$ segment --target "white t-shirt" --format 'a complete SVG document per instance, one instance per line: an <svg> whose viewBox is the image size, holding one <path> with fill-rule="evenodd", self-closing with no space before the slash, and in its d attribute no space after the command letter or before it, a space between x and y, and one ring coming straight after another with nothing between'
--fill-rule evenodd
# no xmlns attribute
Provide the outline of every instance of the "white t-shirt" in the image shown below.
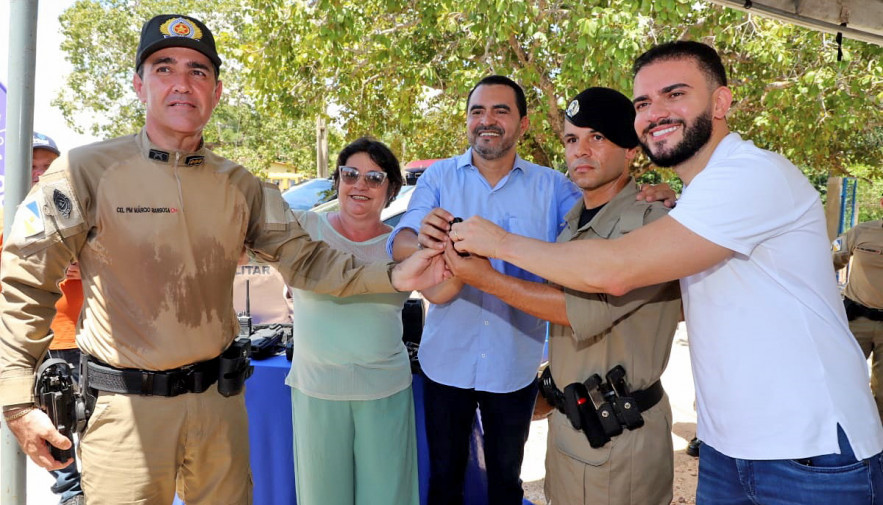
<svg viewBox="0 0 883 505"><path fill-rule="evenodd" d="M866 361L849 329L835 280L823 209L818 194L802 173L785 158L758 148L732 132L720 142L706 167L691 182L669 215L701 237L735 252L731 258L703 272L681 280L697 398L698 422L697 436L722 453L740 459L794 459L839 452L836 425L841 424L857 456L864 459L883 450L883 431L869 387Z"/></svg>

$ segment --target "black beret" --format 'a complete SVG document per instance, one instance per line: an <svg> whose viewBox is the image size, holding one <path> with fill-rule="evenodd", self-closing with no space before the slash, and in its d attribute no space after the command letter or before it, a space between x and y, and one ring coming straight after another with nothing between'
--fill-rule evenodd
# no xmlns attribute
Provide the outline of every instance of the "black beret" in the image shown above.
<svg viewBox="0 0 883 505"><path fill-rule="evenodd" d="M165 14L153 17L143 25L136 57L136 70L140 68L146 58L151 54L161 49L172 47L183 47L193 49L202 53L211 60L217 73L222 62L216 51L215 41L211 32L202 22L191 17L174 14Z"/></svg>
<svg viewBox="0 0 883 505"><path fill-rule="evenodd" d="M632 102L620 92L609 88L599 87L593 87L580 92L569 104L565 113L566 119L575 126L594 129L617 145L626 149L635 147L640 144L634 128L635 112Z"/></svg>

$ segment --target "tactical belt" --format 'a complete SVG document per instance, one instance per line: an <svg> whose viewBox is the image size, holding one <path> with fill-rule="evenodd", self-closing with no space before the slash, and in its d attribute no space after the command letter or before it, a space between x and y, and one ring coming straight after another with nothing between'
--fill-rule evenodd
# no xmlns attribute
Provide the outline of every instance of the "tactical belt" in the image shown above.
<svg viewBox="0 0 883 505"><path fill-rule="evenodd" d="M186 393L200 393L206 390L218 380L219 360L218 358L166 371L157 371L115 368L83 353L87 387L106 392L171 397Z"/></svg>
<svg viewBox="0 0 883 505"><path fill-rule="evenodd" d="M631 396L634 400L640 412L645 412L657 404L662 399L664 392L664 388L659 380L645 389L631 392ZM564 393L555 387L553 394L554 400L546 399L551 405L562 413L567 415L564 398Z"/></svg>
<svg viewBox="0 0 883 505"><path fill-rule="evenodd" d="M860 317L864 317L876 321L883 321L883 310L871 308L857 302L849 298L844 297L844 306L846 310L848 320L851 321Z"/></svg>
<svg viewBox="0 0 883 505"><path fill-rule="evenodd" d="M606 382L598 374L594 374L584 381L570 384L562 391L557 388L551 374L551 368L546 367L540 379L540 392L552 406L564 414L570 422L574 429L582 431L593 448L603 447L612 438L622 433L623 429L634 430L644 426L644 421L641 412L647 411L658 403L665 393L659 380L644 390L631 391L626 380L626 373L622 365L617 365L606 374Z"/></svg>

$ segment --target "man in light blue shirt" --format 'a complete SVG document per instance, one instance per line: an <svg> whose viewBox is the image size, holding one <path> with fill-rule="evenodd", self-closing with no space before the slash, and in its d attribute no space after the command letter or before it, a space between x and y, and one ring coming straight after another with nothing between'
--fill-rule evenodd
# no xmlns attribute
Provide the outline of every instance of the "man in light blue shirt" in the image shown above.
<svg viewBox="0 0 883 505"><path fill-rule="evenodd" d="M513 308L497 298L453 279L423 293L431 302L418 354L425 377L425 407L430 463L429 505L463 503L463 485L471 429L476 408L480 409L484 431L489 503L502 505L522 503L523 492L519 475L536 395L536 371L542 356L546 322ZM580 190L561 173L523 160L516 154L516 144L529 126L524 93L520 86L504 76L492 76L483 79L471 90L467 103L467 132L470 148L464 154L435 163L419 178L408 209L389 239L388 248L397 261L421 247L441 247L453 218L479 215L512 232L553 243L564 224L564 217L580 196ZM508 263L492 260L494 268L505 274L532 281L543 279Z"/></svg>

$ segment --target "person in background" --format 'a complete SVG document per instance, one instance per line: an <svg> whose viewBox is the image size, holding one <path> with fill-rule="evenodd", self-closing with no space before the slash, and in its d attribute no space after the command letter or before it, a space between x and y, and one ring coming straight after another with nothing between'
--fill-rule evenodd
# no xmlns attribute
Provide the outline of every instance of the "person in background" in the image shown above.
<svg viewBox="0 0 883 505"><path fill-rule="evenodd" d="M861 223L839 236L833 243L833 260L835 269L840 269L850 263L849 276L844 291L844 304L849 322L849 327L859 344L866 358L872 356L871 386L878 412L883 419L883 387L880 383L883 378L883 218ZM883 194L879 204L883 207Z"/></svg>
<svg viewBox="0 0 883 505"><path fill-rule="evenodd" d="M369 294L338 298L292 287L293 307L293 359L286 382L291 388L296 492L299 505L415 505L419 504L415 418L408 353L402 341L402 309L409 293ZM297 220L313 241L322 241L363 261L383 261L388 258L385 247L391 228L380 220L381 211L395 198L404 182L398 160L385 144L365 136L347 145L339 154L333 177L341 207L335 212L294 211Z"/></svg>
<svg viewBox="0 0 883 505"><path fill-rule="evenodd" d="M83 295L79 269L77 263L73 263L65 270L65 277L59 285L62 295L56 303L56 314L50 327L54 337L48 352L48 358L61 359L71 364L73 381L79 381L80 352L75 341L77 323L83 302ZM53 493L59 495L60 505L82 505L84 501L80 475L75 457L73 462L61 469L50 472L56 480L52 488ZM32 185L37 183L42 175L48 170L51 164L61 154L55 141L51 137L34 131L32 143ZM2 237L0 237L0 246L2 246Z"/></svg>
<svg viewBox="0 0 883 505"><path fill-rule="evenodd" d="M75 340L78 322L83 302L83 292L80 271L78 263L74 262L65 270L65 277L59 285L62 295L56 303L56 314L51 325L51 330L54 336L48 352L48 357L64 360L70 364L74 381L79 382L79 368L81 354ZM74 462L62 469L50 472L56 477L56 482L52 487L52 491L60 496L61 505L83 505L85 501L75 454Z"/></svg>

